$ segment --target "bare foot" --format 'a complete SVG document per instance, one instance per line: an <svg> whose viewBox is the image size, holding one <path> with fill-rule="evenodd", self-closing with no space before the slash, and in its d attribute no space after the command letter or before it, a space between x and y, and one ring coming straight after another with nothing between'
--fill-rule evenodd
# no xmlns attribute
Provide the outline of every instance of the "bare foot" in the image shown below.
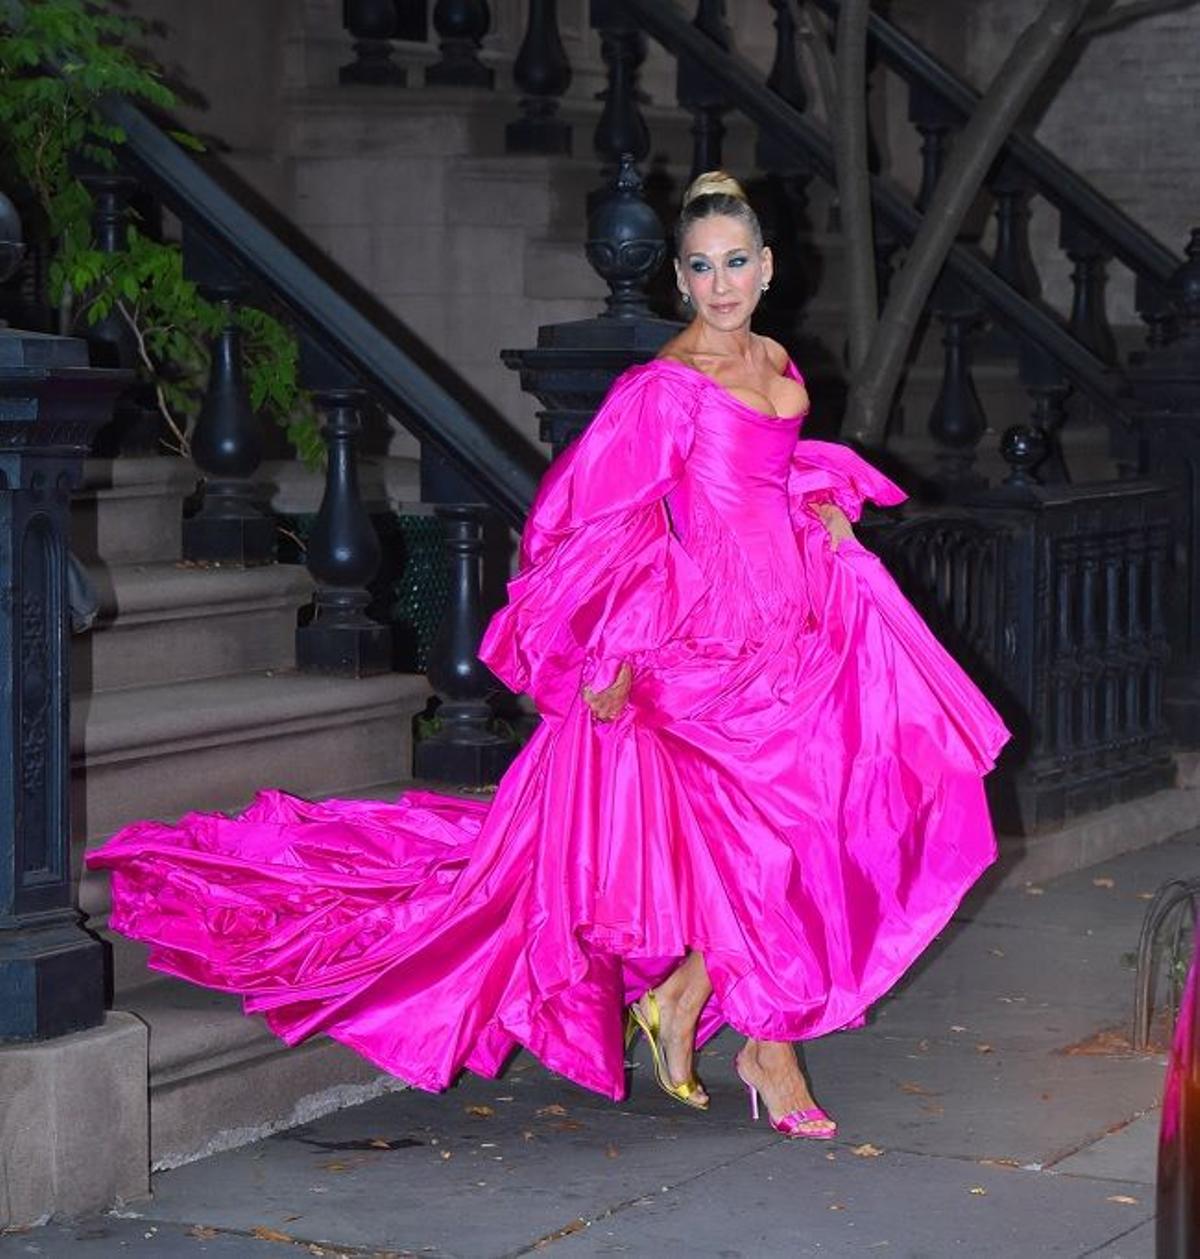
<svg viewBox="0 0 1200 1259"><path fill-rule="evenodd" d="M816 1105L800 1067L793 1046L787 1042L773 1042L750 1039L736 1057L736 1066L745 1083L756 1088L765 1102L772 1120L778 1122L794 1111L813 1109ZM814 1119L798 1124L799 1132L813 1135L836 1130L834 1120Z"/></svg>

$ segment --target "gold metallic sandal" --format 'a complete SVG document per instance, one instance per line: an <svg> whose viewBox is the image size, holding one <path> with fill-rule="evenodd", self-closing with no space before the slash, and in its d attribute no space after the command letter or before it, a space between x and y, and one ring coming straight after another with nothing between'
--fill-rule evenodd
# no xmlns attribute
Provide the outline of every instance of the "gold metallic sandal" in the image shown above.
<svg viewBox="0 0 1200 1259"><path fill-rule="evenodd" d="M650 1047L656 1080L659 1086L668 1096L694 1109L705 1110L709 1108L709 1099L703 1095L703 1086L694 1073L685 1083L671 1084L667 1069L666 1059L659 1040L661 1027L658 1002L653 989L648 989L643 998L646 1004L646 1010L641 1009L636 1002L629 1007L626 1029L626 1049L630 1047L638 1029L642 1031Z"/></svg>

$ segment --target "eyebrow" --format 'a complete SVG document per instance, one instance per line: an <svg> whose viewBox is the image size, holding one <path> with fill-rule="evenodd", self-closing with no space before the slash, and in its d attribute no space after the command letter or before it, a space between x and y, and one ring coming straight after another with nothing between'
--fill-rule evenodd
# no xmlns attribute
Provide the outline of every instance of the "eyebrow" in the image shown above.
<svg viewBox="0 0 1200 1259"><path fill-rule="evenodd" d="M750 252L747 247L737 247L727 251L723 254L727 258L739 254L746 254ZM701 259L708 260L709 255L699 251L691 251L687 254L688 259Z"/></svg>

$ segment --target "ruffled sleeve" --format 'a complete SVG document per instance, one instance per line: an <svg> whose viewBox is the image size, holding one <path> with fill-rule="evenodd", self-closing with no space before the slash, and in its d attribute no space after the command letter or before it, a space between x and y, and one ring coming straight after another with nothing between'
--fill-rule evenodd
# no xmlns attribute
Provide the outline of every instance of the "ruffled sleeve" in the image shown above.
<svg viewBox="0 0 1200 1259"><path fill-rule="evenodd" d="M870 501L880 506L893 506L905 500L906 493L847 446L825 441L801 439L797 444L793 455L788 487L793 516L823 502L832 502L842 509L850 520L856 521L860 518L864 501Z"/></svg>
<svg viewBox="0 0 1200 1259"><path fill-rule="evenodd" d="M492 620L480 646L480 658L511 690L529 693L543 716L563 715L585 682L600 690L612 683L623 661L637 668L639 655L668 641L704 590L703 578L672 534L663 498L678 480L692 443L696 388L650 363L620 376L584 434L553 464L540 487L522 535L519 574L508 586L509 601Z"/></svg>

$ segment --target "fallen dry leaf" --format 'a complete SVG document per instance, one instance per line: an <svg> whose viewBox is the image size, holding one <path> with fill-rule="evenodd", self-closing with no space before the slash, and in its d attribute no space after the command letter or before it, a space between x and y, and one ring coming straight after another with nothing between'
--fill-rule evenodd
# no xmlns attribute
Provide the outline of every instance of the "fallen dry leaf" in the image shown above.
<svg viewBox="0 0 1200 1259"><path fill-rule="evenodd" d="M465 1107L466 1113L475 1117L484 1118L489 1118L495 1115L495 1111L493 1107L485 1105L469 1105Z"/></svg>
<svg viewBox="0 0 1200 1259"><path fill-rule="evenodd" d="M555 1103L540 1108L535 1111L535 1115L540 1117L547 1116L564 1116L568 1114L567 1108L559 1104Z"/></svg>
<svg viewBox="0 0 1200 1259"><path fill-rule="evenodd" d="M291 1235L266 1226L256 1226L250 1230L252 1236L260 1240L284 1243L291 1243L296 1241Z"/></svg>
<svg viewBox="0 0 1200 1259"><path fill-rule="evenodd" d="M884 1151L870 1143L864 1143L851 1149L851 1153L856 1156L864 1158L874 1158L882 1155Z"/></svg>
<svg viewBox="0 0 1200 1259"><path fill-rule="evenodd" d="M1009 1158L985 1158L978 1160L980 1166L998 1167L1008 1169L1018 1169L1022 1166L1018 1160Z"/></svg>
<svg viewBox="0 0 1200 1259"><path fill-rule="evenodd" d="M1044 895L1044 888L1033 885L1026 885L1025 890L1026 894L1033 896L1039 896Z"/></svg>
<svg viewBox="0 0 1200 1259"><path fill-rule="evenodd" d="M952 1033L964 1033L969 1029L962 1025L951 1025L948 1030Z"/></svg>
<svg viewBox="0 0 1200 1259"><path fill-rule="evenodd" d="M990 1044L984 1043L977 1043L975 1047L977 1052L981 1054L989 1054L993 1052L993 1048Z"/></svg>
<svg viewBox="0 0 1200 1259"><path fill-rule="evenodd" d="M1155 892L1140 891L1136 895L1139 900L1151 900L1155 897Z"/></svg>
<svg viewBox="0 0 1200 1259"><path fill-rule="evenodd" d="M186 1235L197 1240L212 1240L218 1236L218 1229L207 1226L196 1225L188 1229Z"/></svg>
<svg viewBox="0 0 1200 1259"><path fill-rule="evenodd" d="M1115 888L1115 879L1106 876L1092 878L1092 885L1098 888L1109 889Z"/></svg>
<svg viewBox="0 0 1200 1259"><path fill-rule="evenodd" d="M900 1091L906 1094L922 1096L934 1096L935 1094L919 1083L910 1081L906 1081L899 1084Z"/></svg>
<svg viewBox="0 0 1200 1259"><path fill-rule="evenodd" d="M446 1161L452 1159L452 1151L446 1150L440 1151L440 1156L441 1160Z"/></svg>
<svg viewBox="0 0 1200 1259"><path fill-rule="evenodd" d="M369 1144L372 1148L389 1150L393 1147L390 1142L383 1138L371 1138Z"/></svg>
<svg viewBox="0 0 1200 1259"><path fill-rule="evenodd" d="M331 1172L338 1173L350 1170L349 1164L336 1160L318 1164L319 1169Z"/></svg>
<svg viewBox="0 0 1200 1259"><path fill-rule="evenodd" d="M524 1141L528 1142L536 1139L536 1135L534 1131L530 1130L524 1130L522 1133L522 1137Z"/></svg>
<svg viewBox="0 0 1200 1259"><path fill-rule="evenodd" d="M988 1191L983 1186L972 1186L969 1190L970 1194L977 1196L986 1196Z"/></svg>
<svg viewBox="0 0 1200 1259"><path fill-rule="evenodd" d="M1136 1205L1140 1202L1137 1198L1127 1195L1119 1194L1110 1196L1105 1200L1115 1203L1129 1205Z"/></svg>
<svg viewBox="0 0 1200 1259"><path fill-rule="evenodd" d="M583 1230L588 1226L586 1221L581 1218L577 1218L561 1228L538 1239L534 1244L534 1249L544 1249L556 1241Z"/></svg>
<svg viewBox="0 0 1200 1259"><path fill-rule="evenodd" d="M845 1210L845 1204L836 1202L829 1205L828 1209L831 1211L841 1211Z"/></svg>
<svg viewBox="0 0 1200 1259"><path fill-rule="evenodd" d="M549 1126L552 1130L565 1132L582 1130L585 1125L577 1120L567 1119L558 1121Z"/></svg>
<svg viewBox="0 0 1200 1259"><path fill-rule="evenodd" d="M1005 952L1001 949L997 948L991 948L989 951L991 955L1002 958L1006 956Z"/></svg>

